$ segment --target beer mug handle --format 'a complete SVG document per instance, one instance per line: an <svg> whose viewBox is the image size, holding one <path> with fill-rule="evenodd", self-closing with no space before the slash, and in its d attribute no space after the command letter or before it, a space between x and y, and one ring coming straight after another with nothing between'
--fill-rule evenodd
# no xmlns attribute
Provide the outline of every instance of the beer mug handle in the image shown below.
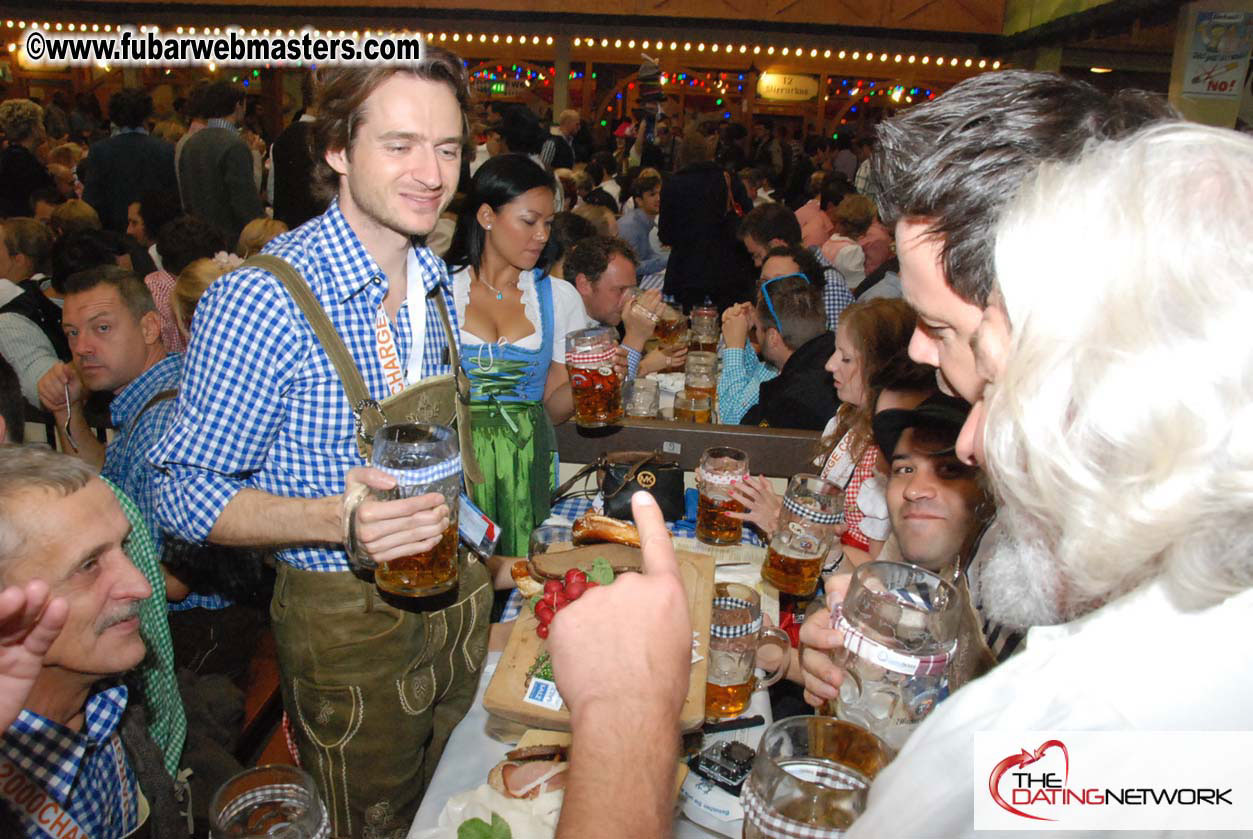
<svg viewBox="0 0 1253 839"><path fill-rule="evenodd" d="M370 497L370 488L364 484L356 484L345 494L343 503L344 517L343 523L344 537L344 547L350 563L353 567L371 570L376 566L356 540L356 515L357 509L363 501Z"/></svg>
<svg viewBox="0 0 1253 839"><path fill-rule="evenodd" d="M765 679L757 682L755 689L771 686L780 680L787 671L790 658L791 643L788 635L783 630L776 627L766 627L761 630L761 634L758 641L758 646L770 644L779 646L782 654L779 666L767 675Z"/></svg>
<svg viewBox="0 0 1253 839"><path fill-rule="evenodd" d="M863 688L862 682L853 665L857 657L842 645L830 651L833 663L843 671L845 681L841 687L841 692L845 692L846 686L851 684L854 695L850 697L850 701L860 698Z"/></svg>

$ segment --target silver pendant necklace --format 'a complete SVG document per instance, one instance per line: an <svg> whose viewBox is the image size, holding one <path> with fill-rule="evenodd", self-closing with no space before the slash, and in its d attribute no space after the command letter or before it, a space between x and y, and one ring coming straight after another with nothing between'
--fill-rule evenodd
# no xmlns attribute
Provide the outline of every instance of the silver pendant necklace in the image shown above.
<svg viewBox="0 0 1253 839"><path fill-rule="evenodd" d="M477 275L476 271L476 277L478 281L495 293L495 299L499 301L503 300L503 291L497 288L493 285L485 280L482 276Z"/></svg>

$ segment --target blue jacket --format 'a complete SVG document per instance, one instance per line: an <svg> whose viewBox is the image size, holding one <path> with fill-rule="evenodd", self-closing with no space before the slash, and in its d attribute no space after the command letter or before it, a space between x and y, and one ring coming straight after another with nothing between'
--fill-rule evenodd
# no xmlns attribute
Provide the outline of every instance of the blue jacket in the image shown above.
<svg viewBox="0 0 1253 839"><path fill-rule="evenodd" d="M631 245L638 259L637 276L641 278L666 269L669 253L661 253L653 249L650 240L650 234L655 222L637 207L622 216L618 225L620 237Z"/></svg>

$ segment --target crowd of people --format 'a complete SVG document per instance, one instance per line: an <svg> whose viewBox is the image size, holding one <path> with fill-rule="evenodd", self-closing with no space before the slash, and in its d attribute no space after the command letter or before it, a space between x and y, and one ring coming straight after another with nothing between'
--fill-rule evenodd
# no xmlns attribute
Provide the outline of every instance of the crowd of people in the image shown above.
<svg viewBox="0 0 1253 839"><path fill-rule="evenodd" d="M31 793L0 796L0 833L37 836L48 818L94 836L127 836L146 814L154 836L181 835L232 771L239 719L225 719L264 625L273 631L293 752L314 777L336 836L404 836L454 727L471 705L485 657L494 590L512 588L509 565L549 514L557 467L554 428L574 412L564 337L594 325L619 330L618 370L626 380L681 364L685 350L646 348L664 307L721 311L719 410L723 422L823 431L812 470L844 490L845 524L816 608L797 616L787 673L815 706L835 696L845 675L830 655L843 641L829 621L852 568L877 558L911 562L956 583L964 620L945 699L877 780L851 835L972 835L970 759L976 729L1239 728L1251 678L1190 638L1241 638L1253 606L1250 345L1241 335L1253 311L1248 214L1225 210L1253 204L1253 140L1185 122L1147 94L1108 95L1058 75L1012 71L975 76L851 143L792 137L786 125L681 124L653 105L595 146L575 110L557 114L549 129L526 107L475 108L459 58L431 46L414 65L324 68L303 112L270 144L251 128L243 89L218 81L188 92L185 124L153 123L151 96L127 88L109 100L110 135L88 102L0 102L0 436L0 767ZM645 570L590 592L553 619L548 644L575 734L559 837L667 835L691 637L685 597L659 507L643 493L633 499ZM366 464L362 430L390 396L464 397L462 456L471 500L501 526L497 555L482 563L462 549L457 590L420 610L394 602L353 571L359 557L378 564L434 548L454 517L442 494L381 500L397 479ZM733 489L747 523L770 534L783 504L767 479L751 476ZM60 453L22 444L28 407L51 415ZM1163 657L1175 664L1172 695L1135 688Z"/></svg>

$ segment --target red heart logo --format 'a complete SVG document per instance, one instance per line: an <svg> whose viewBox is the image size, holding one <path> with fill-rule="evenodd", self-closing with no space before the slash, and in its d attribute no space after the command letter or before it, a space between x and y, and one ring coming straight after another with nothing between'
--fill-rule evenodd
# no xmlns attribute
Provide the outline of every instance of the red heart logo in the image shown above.
<svg viewBox="0 0 1253 839"><path fill-rule="evenodd" d="M1012 768L1027 766L1040 760L1047 750L1055 747L1061 749L1065 762L1065 779L1063 787L1068 784L1069 758L1065 744L1059 740L1049 740L1044 742L1032 753L1024 749L1018 754L1007 757L995 766L989 778L989 791L994 801L1001 807L1011 813L1026 818L1038 820L1056 821L1045 817L1028 814L1017 809L1003 799L999 792L999 782L1003 775Z"/></svg>

